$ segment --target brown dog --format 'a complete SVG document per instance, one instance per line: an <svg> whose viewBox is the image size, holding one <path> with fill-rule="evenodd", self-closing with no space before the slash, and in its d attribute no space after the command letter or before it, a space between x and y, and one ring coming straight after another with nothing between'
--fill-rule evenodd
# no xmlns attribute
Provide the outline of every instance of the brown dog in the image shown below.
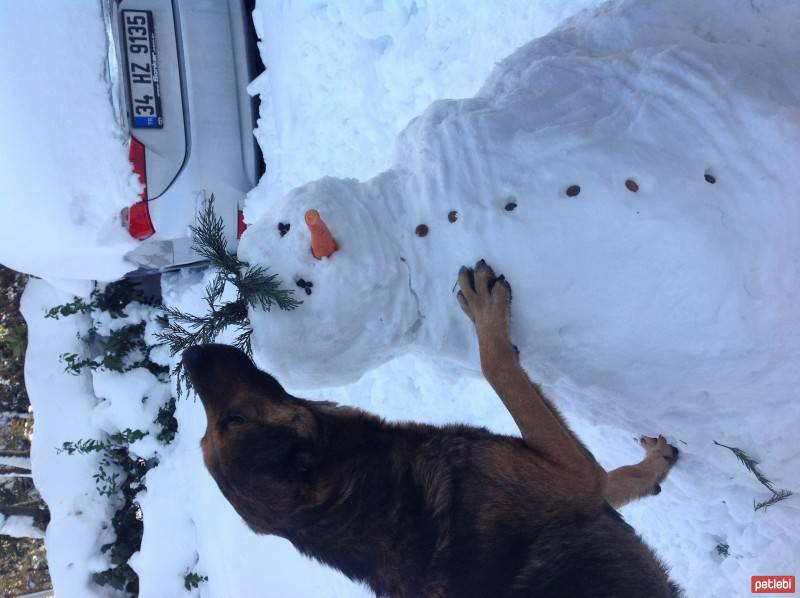
<svg viewBox="0 0 800 598"><path fill-rule="evenodd" d="M205 407L208 423L202 446L205 463L224 495L255 532L283 536L301 551L370 586L379 597L506 597L551 596L667 597L681 594L657 559L614 509L634 499L657 493L678 452L661 437L641 439L647 455L642 462L606 473L565 424L558 412L524 372L509 337L510 285L481 260L474 269L461 268L459 304L475 324L483 373L509 410L522 433L522 438L497 435L483 429L459 425L439 427L414 423L391 424L358 409L294 398L274 378L258 370L246 355L230 346L210 345L192 347L183 354L184 366Z"/></svg>

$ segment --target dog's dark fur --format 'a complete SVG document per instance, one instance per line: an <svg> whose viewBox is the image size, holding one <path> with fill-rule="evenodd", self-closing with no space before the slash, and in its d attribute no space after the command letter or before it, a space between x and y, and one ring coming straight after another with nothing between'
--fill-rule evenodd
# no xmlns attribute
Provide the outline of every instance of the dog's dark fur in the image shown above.
<svg viewBox="0 0 800 598"><path fill-rule="evenodd" d="M608 477L582 445L568 458L552 457L550 450L569 452L576 447L557 444L539 447L523 433L523 438L498 435L480 428L457 425L438 427L413 423L391 424L360 410L296 398L288 394L274 378L262 372L240 351L220 344L192 348L184 354L184 364L206 410L209 423L202 444L205 463L224 495L255 532L286 537L301 551L369 585L377 595L410 598L424 597L623 596L649 597L676 596L680 592L668 580L664 567L606 500ZM659 473L645 489L626 489L619 505L637 496L652 493L666 473L658 455ZM461 304L477 325L483 358L487 336L481 337L481 318L466 306L467 296ZM618 478L634 479L621 468ZM634 471L637 480L644 470Z"/></svg>

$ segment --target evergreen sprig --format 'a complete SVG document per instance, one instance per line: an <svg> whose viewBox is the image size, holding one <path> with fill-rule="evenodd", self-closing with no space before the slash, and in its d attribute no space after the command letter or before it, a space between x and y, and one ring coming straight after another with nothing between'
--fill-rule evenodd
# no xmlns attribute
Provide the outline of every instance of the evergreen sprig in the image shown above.
<svg viewBox="0 0 800 598"><path fill-rule="evenodd" d="M56 306L48 310L45 317L55 319L66 317L80 313L84 314L93 311L108 312L113 319L127 317L124 309L130 302L137 302L149 305L154 303L147 298L135 282L130 279L123 279L103 285L96 282L94 288L90 295L88 303L79 297L68 303Z"/></svg>
<svg viewBox="0 0 800 598"><path fill-rule="evenodd" d="M160 341L168 346L172 355L177 355L192 346L213 343L224 330L232 326L236 329L233 344L252 356L251 336L252 330L248 317L248 308L259 308L269 312L274 305L283 310L293 310L303 302L294 299L294 290L283 289L277 275L269 273L264 266L252 265L229 252L223 219L215 214L213 206L214 198L212 194L199 216L197 225L191 227L193 238L193 250L205 258L216 271L215 277L205 286L204 300L206 309L204 314L193 314L174 307L162 307L169 324L157 335ZM179 397L184 386L188 388L190 383L183 369L182 363L178 362L173 370ZM223 295L228 284L236 288L236 300L224 300Z"/></svg>
<svg viewBox="0 0 800 598"><path fill-rule="evenodd" d="M793 492L785 489L781 489L774 492L772 496L768 499L764 501L757 503L754 499L754 511L757 511L761 509L765 510L769 507L793 495Z"/></svg>
<svg viewBox="0 0 800 598"><path fill-rule="evenodd" d="M717 445L730 450L743 465L755 476L757 480L771 492L771 497L764 501L757 503L754 499L754 511L767 508L793 495L792 491L784 489L780 489L776 490L772 481L768 479L758 466L759 462L741 449L713 441Z"/></svg>
<svg viewBox="0 0 800 598"><path fill-rule="evenodd" d="M198 588L200 583L208 581L208 576L202 576L195 572L187 572L184 577L184 586L187 591Z"/></svg>
<svg viewBox="0 0 800 598"><path fill-rule="evenodd" d="M150 433L137 429L126 428L125 430L107 436L105 440L87 439L88 440L80 439L74 442L63 442L61 449L57 449L57 452L65 452L70 455L76 453L83 454L123 448L143 438Z"/></svg>
<svg viewBox="0 0 800 598"><path fill-rule="evenodd" d="M772 492L775 492L774 487L774 483L766 477L762 471L758 468L759 461L751 457L740 448L729 446L713 441L717 445L726 448L732 452L736 457L756 478L759 482Z"/></svg>

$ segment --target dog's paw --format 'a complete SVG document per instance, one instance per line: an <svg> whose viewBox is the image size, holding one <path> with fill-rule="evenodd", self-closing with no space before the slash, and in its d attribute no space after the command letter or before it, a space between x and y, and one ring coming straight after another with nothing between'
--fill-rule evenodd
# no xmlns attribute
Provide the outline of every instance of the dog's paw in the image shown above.
<svg viewBox="0 0 800 598"><path fill-rule="evenodd" d="M660 493L662 489L660 484L666 477L678 458L679 452L676 447L668 443L664 437L660 435L657 438L645 436L639 437L639 444L646 451L646 456L643 462L647 470L653 477L654 483L650 491L651 495L656 495Z"/></svg>
<svg viewBox="0 0 800 598"><path fill-rule="evenodd" d="M459 272L458 283L460 287L458 298L459 304L467 316L474 322L479 333L493 331L507 335L509 326L510 306L512 294L510 285L501 274L498 278L492 269L484 260L480 260L473 269L463 266Z"/></svg>
<svg viewBox="0 0 800 598"><path fill-rule="evenodd" d="M661 434L658 438L644 436L640 437L639 442L640 446L645 450L648 455L660 456L671 466L677 461L679 454L677 447L667 443L666 439Z"/></svg>

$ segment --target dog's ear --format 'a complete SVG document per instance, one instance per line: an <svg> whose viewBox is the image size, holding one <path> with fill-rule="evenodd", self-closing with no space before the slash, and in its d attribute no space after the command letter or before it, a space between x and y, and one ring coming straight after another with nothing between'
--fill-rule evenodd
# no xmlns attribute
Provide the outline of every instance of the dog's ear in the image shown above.
<svg viewBox="0 0 800 598"><path fill-rule="evenodd" d="M184 351L182 358L183 365L188 377L205 407L219 411L229 406L236 396L257 394L265 399L279 400L289 396L280 384L270 375L259 370L248 356L242 351L232 346L216 344L194 346Z"/></svg>

